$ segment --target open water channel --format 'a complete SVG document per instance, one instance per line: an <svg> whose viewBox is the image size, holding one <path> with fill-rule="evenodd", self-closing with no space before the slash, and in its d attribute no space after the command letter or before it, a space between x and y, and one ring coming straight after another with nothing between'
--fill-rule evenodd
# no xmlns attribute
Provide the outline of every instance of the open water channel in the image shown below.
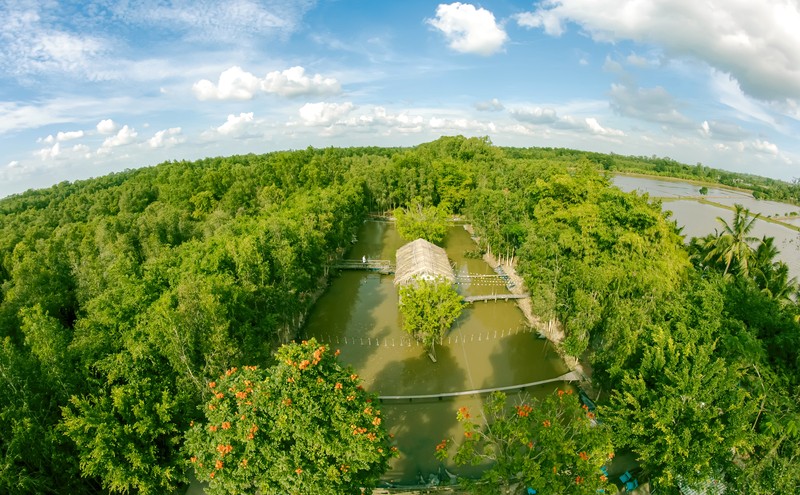
<svg viewBox="0 0 800 495"><path fill-rule="evenodd" d="M438 363L431 362L425 351L403 332L398 307L398 295L392 276L362 271L343 271L331 281L331 285L316 304L303 331L303 338L313 337L341 351L340 361L352 365L363 379L365 388L381 395L408 395L435 394L523 384L557 377L568 371L550 344L530 330L522 313L513 301L477 302L469 305L436 350ZM476 414L480 409L482 396L465 396L440 400L386 401L381 406L386 425L395 436L401 456L393 461L384 479L397 484L417 484L420 473L425 479L439 470L441 463L434 458L435 445L445 438L461 439L463 435L456 420L456 411L464 405ZM369 221L362 224L357 241L346 257L359 260L363 257L394 261L395 251L404 244L391 223ZM467 259L464 254L478 248L463 227L456 226L449 230L444 246L459 275L493 275L491 267L481 259ZM501 280L488 278L462 282L458 290L464 295L478 295L509 292ZM553 383L532 388L523 393L533 396L544 396L565 383ZM475 470L447 465L449 471L458 475L475 474Z"/></svg>

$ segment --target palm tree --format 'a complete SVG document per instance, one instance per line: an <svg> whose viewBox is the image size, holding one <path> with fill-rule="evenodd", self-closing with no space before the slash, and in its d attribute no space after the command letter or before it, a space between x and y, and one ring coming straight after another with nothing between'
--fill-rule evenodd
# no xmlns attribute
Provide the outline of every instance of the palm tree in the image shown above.
<svg viewBox="0 0 800 495"><path fill-rule="evenodd" d="M733 265L737 273L746 277L750 277L750 261L754 253L751 243L757 242L757 238L749 235L754 226L754 222L759 218L758 214L752 216L751 212L740 204L735 204L734 217L730 224L720 217L716 220L722 224L722 232L718 234L714 244L714 248L709 252L708 256L726 264L723 275L727 275Z"/></svg>
<svg viewBox="0 0 800 495"><path fill-rule="evenodd" d="M771 297L777 300L791 300L791 296L796 288L796 282L795 278L789 279L788 266L782 261L774 261L779 252L778 248L774 244L774 238L764 236L755 250L751 266L751 273L754 280L761 291L767 294Z"/></svg>

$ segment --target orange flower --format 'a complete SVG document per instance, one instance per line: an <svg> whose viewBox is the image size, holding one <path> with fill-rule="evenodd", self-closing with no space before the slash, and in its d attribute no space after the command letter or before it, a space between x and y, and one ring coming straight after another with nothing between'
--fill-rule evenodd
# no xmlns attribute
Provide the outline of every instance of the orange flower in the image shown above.
<svg viewBox="0 0 800 495"><path fill-rule="evenodd" d="M309 360L304 360L300 362L299 369L302 370L306 369L310 364L311 364Z"/></svg>
<svg viewBox="0 0 800 495"><path fill-rule="evenodd" d="M465 437L468 439L472 438L473 433L468 431L466 432L465 433Z"/></svg>
<svg viewBox="0 0 800 495"><path fill-rule="evenodd" d="M295 473L299 475L301 474L303 470L301 468L297 468L295 471Z"/></svg>
<svg viewBox="0 0 800 495"><path fill-rule="evenodd" d="M575 482L577 484L581 484L583 480L584 479L580 476L577 476Z"/></svg>
<svg viewBox="0 0 800 495"><path fill-rule="evenodd" d="M608 454L608 458L611 459L613 459L615 456L614 452L612 452Z"/></svg>
<svg viewBox="0 0 800 495"><path fill-rule="evenodd" d="M210 425L209 428L210 431L213 432L217 431L217 426L215 425Z"/></svg>
<svg viewBox="0 0 800 495"><path fill-rule="evenodd" d="M214 381L210 382L208 383L210 384L208 384L211 389L215 388L216 384L216 382Z"/></svg>
<svg viewBox="0 0 800 495"><path fill-rule="evenodd" d="M292 400L291 398L287 398L282 401L285 406L290 406L292 404Z"/></svg>
<svg viewBox="0 0 800 495"><path fill-rule="evenodd" d="M351 374L350 376L351 380L355 381L356 380L358 379L358 375L356 374Z"/></svg>
<svg viewBox="0 0 800 495"><path fill-rule="evenodd" d="M581 451L579 454L579 456L582 460L586 461L588 460L588 456L585 451Z"/></svg>
<svg viewBox="0 0 800 495"><path fill-rule="evenodd" d="M247 397L247 393L243 391L240 391L235 394L237 399L244 399Z"/></svg>
<svg viewBox="0 0 800 495"><path fill-rule="evenodd" d="M209 404L209 410L215 410L216 408L217 407L213 404Z"/></svg>
<svg viewBox="0 0 800 495"><path fill-rule="evenodd" d="M364 413L367 415L371 415L372 413L372 408L369 406L368 406L364 409Z"/></svg>
<svg viewBox="0 0 800 495"><path fill-rule="evenodd" d="M458 415L459 417L464 419L468 419L471 417L468 411L468 407L460 407L458 411Z"/></svg>
<svg viewBox="0 0 800 495"><path fill-rule="evenodd" d="M247 467L248 463L248 460L247 459L243 459L241 462L241 464L243 467Z"/></svg>
<svg viewBox="0 0 800 495"><path fill-rule="evenodd" d="M560 389L558 391L558 396L560 397L564 395L565 391Z"/></svg>
<svg viewBox="0 0 800 495"><path fill-rule="evenodd" d="M192 463L196 463L197 458L194 456L193 455L190 459Z"/></svg>
<svg viewBox="0 0 800 495"><path fill-rule="evenodd" d="M398 451L397 447L393 446L390 450L393 452L397 452Z"/></svg>
<svg viewBox="0 0 800 495"><path fill-rule="evenodd" d="M551 422L549 420L545 420L543 421L543 425L545 428L549 428L551 426Z"/></svg>
<svg viewBox="0 0 800 495"><path fill-rule="evenodd" d="M372 422L373 425L376 426L380 425L381 421L381 418L379 417L375 417Z"/></svg>
<svg viewBox="0 0 800 495"><path fill-rule="evenodd" d="M223 462L221 460L217 460L215 464L216 469L218 469L218 470L223 468Z"/></svg>
<svg viewBox="0 0 800 495"><path fill-rule="evenodd" d="M335 356L339 357L338 356L342 353L341 352L338 348L335 352Z"/></svg>
<svg viewBox="0 0 800 495"><path fill-rule="evenodd" d="M342 384L338 382L335 385L335 390L341 390L342 388Z"/></svg>
<svg viewBox="0 0 800 495"><path fill-rule="evenodd" d="M230 422L226 422L228 421L224 422L223 421L222 425L221 425L224 430L230 429L231 425Z"/></svg>
<svg viewBox="0 0 800 495"><path fill-rule="evenodd" d="M533 442L528 442L527 446L528 446L529 449L532 449L533 447Z"/></svg>
<svg viewBox="0 0 800 495"><path fill-rule="evenodd" d="M353 395L349 395L348 397L347 395L347 400L349 401L353 401L355 398L355 396Z"/></svg>
<svg viewBox="0 0 800 495"><path fill-rule="evenodd" d="M212 480L215 476L215 472L211 472L209 475L209 476Z"/></svg>
<svg viewBox="0 0 800 495"><path fill-rule="evenodd" d="M222 399L224 397L224 393L220 392L215 395L217 399Z"/></svg>
<svg viewBox="0 0 800 495"><path fill-rule="evenodd" d="M606 475L602 474L601 476L600 474L600 479L602 482L606 482L608 479Z"/></svg>
<svg viewBox="0 0 800 495"><path fill-rule="evenodd" d="M447 447L447 443L448 443L447 439L443 439L436 447L436 451L440 451L446 449Z"/></svg>

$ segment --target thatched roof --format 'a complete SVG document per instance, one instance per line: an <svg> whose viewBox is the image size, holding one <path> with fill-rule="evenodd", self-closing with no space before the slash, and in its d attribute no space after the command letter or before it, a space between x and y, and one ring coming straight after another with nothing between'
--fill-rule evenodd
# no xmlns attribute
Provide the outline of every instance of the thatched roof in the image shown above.
<svg viewBox="0 0 800 495"><path fill-rule="evenodd" d="M456 279L445 250L423 239L418 239L399 248L396 253L395 285L407 285L412 282L415 277L430 280L440 277L452 284Z"/></svg>

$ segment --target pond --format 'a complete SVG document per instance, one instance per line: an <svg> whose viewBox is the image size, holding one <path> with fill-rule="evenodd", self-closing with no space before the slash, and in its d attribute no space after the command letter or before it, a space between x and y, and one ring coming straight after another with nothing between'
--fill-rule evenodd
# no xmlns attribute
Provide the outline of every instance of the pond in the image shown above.
<svg viewBox="0 0 800 495"><path fill-rule="evenodd" d="M569 371L550 344L532 332L519 308L511 301L477 302L468 306L454 326L437 347L437 362L433 363L423 348L402 331L398 305L398 294L391 276L363 271L344 271L336 277L310 313L302 338L314 337L340 350L342 361L353 366L363 379L365 388L381 395L407 395L436 394L523 384L557 377ZM421 473L425 478L439 470L441 463L434 458L435 445L445 438L461 438L455 412L463 405L477 412L483 399L479 396L466 396L441 400L387 401L381 405L388 429L394 434L401 457L392 462L385 479L394 483L415 484ZM368 221L361 228L356 242L347 257L351 259L394 260L394 252L406 242L399 237L391 223ZM468 259L464 254L478 248L463 227L452 227L443 244L459 275L493 275L491 267L481 259ZM487 277L458 285L462 295L478 295L509 292L502 281ZM535 396L548 395L562 382L530 388L526 393ZM462 475L476 474L476 470L446 465L448 471Z"/></svg>
<svg viewBox="0 0 800 495"><path fill-rule="evenodd" d="M693 237L702 237L721 229L721 225L715 218L720 217L730 223L733 217L732 211L712 205L698 202L695 198L702 197L699 193L699 185L681 181L668 181L642 177L616 176L612 178L612 183L624 191L637 191L641 193L649 193L652 198L664 198L662 205L663 210L671 212L672 217L681 228L687 242ZM800 216L800 207L772 201L755 200L750 193L730 189L709 187L708 193L704 197L711 201L729 206L740 203L752 212L764 215L783 217L794 214ZM788 265L791 277L800 278L800 240L798 232L780 225L760 220L755 223L752 235L759 238L766 236L775 238L775 244L780 251L778 258ZM796 224L797 217L790 217L780 221Z"/></svg>

